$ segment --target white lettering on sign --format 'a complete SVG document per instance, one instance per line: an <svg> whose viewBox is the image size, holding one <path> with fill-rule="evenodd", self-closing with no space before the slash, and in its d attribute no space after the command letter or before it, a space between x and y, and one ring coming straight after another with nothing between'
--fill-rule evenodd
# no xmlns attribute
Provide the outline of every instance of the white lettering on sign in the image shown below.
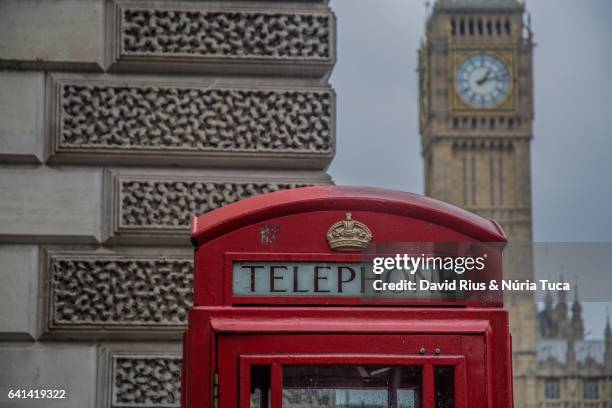
<svg viewBox="0 0 612 408"><path fill-rule="evenodd" d="M233 267L233 295L256 296L260 295L275 296L361 296L365 286L364 280L366 275L366 267L371 269L371 265L355 263L295 262L234 262Z"/></svg>

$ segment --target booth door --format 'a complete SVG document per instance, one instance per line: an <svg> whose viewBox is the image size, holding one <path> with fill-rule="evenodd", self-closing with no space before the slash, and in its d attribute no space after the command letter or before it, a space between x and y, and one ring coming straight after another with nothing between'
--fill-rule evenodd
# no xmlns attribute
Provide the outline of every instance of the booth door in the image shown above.
<svg viewBox="0 0 612 408"><path fill-rule="evenodd" d="M261 408L477 408L487 407L484 338L479 336L354 335L307 335L236 335L220 336L218 346L218 371L220 407Z"/></svg>

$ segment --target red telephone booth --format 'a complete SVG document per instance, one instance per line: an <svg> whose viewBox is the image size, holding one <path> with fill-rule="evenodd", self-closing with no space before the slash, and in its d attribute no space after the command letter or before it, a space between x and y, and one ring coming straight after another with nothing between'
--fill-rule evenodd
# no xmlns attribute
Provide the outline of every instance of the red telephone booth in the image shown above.
<svg viewBox="0 0 612 408"><path fill-rule="evenodd" d="M189 324L183 340L182 408L220 407L225 408L379 407L470 408L512 407L511 348L507 313L500 298L481 293L450 300L441 295L428 298L368 296L366 289L372 283L358 272L366 251L372 246L391 243L471 243L487 247L503 246L505 235L496 223L435 200L412 194L382 189L323 186L282 191L246 199L194 219L191 233L195 249L194 307L189 311ZM484 279L501 278L501 255L491 251L486 268L477 275Z"/></svg>

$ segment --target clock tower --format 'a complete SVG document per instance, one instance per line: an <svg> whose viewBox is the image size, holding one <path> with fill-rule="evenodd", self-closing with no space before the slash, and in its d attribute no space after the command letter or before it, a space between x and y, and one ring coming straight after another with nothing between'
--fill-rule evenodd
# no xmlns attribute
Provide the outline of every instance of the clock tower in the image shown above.
<svg viewBox="0 0 612 408"><path fill-rule="evenodd" d="M533 116L532 52L533 46L530 28L524 21L524 4L517 0L437 0L434 5L426 25L426 37L419 51L420 107L420 129L425 167L425 186L427 195L465 208L484 217L496 219L502 225L509 237L509 245L504 254L505 279L533 280L530 155ZM510 314L513 343L513 364L516 407L535 407L535 358L537 327L535 303L532 294L505 293L505 302Z"/></svg>

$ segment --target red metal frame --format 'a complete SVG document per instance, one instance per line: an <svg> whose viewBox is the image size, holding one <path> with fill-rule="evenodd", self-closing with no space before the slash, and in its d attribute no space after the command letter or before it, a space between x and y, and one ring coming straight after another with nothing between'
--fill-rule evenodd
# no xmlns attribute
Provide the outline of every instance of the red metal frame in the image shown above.
<svg viewBox="0 0 612 408"><path fill-rule="evenodd" d="M433 366L455 366L455 408L467 408L465 356L416 356L394 355L356 354L319 354L287 355L271 354L269 355L252 355L240 356L240 407L250 408L250 401L251 365L270 365L272 373L272 388L271 408L282 408L282 366L289 365L345 365L356 364L402 366L422 366L422 380L423 408L435 408L434 390Z"/></svg>
<svg viewBox="0 0 612 408"><path fill-rule="evenodd" d="M190 395L185 407L211 407L212 379L215 372L219 372L221 394L226 396L229 389L238 399L238 358L242 354L320 354L324 346L327 352L360 354L367 350L368 354L420 356L420 348L425 346L427 357L434 355L435 345L441 348L440 357L466 356L466 378L470 379L467 390L469 407L512 407L510 347L507 312L499 309L470 309L383 307L356 308L346 307L329 308L325 307L273 308L268 307L214 308L196 307L190 313L190 328L187 342L190 374L184 384ZM229 339L233 349L226 347L222 350L225 339ZM236 407L237 403L230 402L222 407ZM364 342L375 337L376 341Z"/></svg>

